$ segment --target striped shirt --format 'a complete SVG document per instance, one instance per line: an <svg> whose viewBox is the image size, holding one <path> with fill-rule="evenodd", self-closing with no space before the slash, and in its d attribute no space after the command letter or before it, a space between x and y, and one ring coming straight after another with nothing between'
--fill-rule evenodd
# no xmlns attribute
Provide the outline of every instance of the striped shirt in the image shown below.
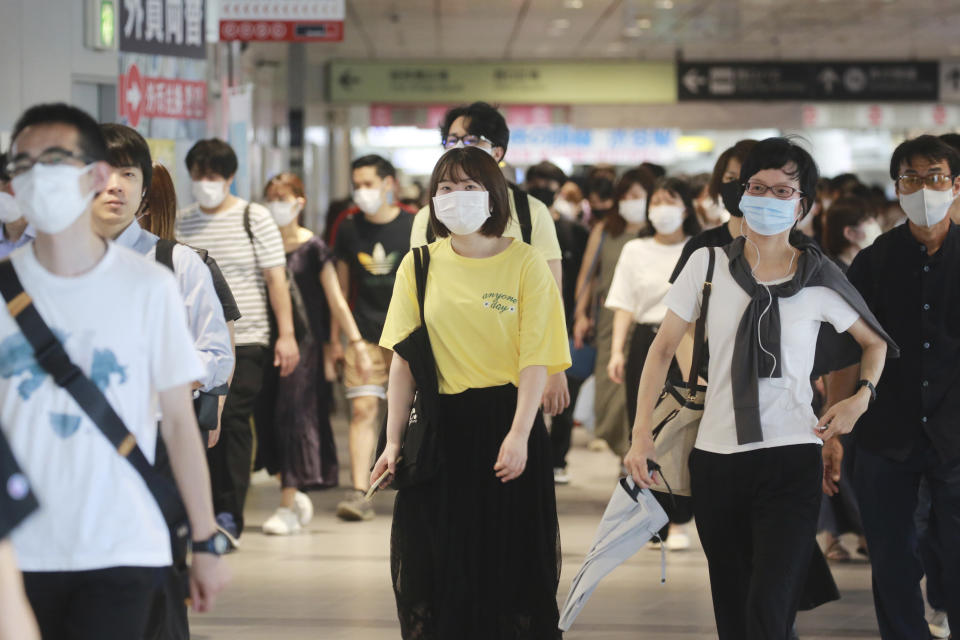
<svg viewBox="0 0 960 640"><path fill-rule="evenodd" d="M193 247L204 247L219 265L235 297L242 316L235 324L236 345L269 345L270 335L267 288L263 275L263 270L287 265L281 235L269 211L260 204L250 203L250 226L256 245L256 251L243 226L243 213L248 202L239 199L229 210L214 214L204 214L195 203L178 214L175 231L178 240Z"/></svg>

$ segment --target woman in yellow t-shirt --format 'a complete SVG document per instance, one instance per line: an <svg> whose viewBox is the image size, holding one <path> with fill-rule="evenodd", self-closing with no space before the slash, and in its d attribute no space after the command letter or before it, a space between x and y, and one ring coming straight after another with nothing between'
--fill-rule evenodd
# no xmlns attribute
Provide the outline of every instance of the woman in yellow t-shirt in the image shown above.
<svg viewBox="0 0 960 640"><path fill-rule="evenodd" d="M493 640L499 638L558 639L556 593L559 575L560 549L549 440L538 406L548 375L567 369L570 361L561 296L542 255L525 243L501 236L510 215L507 185L494 159L476 147L449 150L438 162L431 179L430 222L439 240L429 245L430 258L425 297L425 320L437 366L440 394L437 412L438 440L443 461L439 474L431 481L399 490L395 504L391 545L392 576L403 638L409 639L446 638ZM388 469L393 471L416 387L408 363L396 354L391 365L388 392L387 446L372 471L373 480ZM412 254L401 263L380 344L390 350L421 325Z"/></svg>

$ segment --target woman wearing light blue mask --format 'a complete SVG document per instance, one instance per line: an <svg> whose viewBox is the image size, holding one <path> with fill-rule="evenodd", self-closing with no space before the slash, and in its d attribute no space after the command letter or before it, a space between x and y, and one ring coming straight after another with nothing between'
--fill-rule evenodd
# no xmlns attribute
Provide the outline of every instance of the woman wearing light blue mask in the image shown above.
<svg viewBox="0 0 960 640"><path fill-rule="evenodd" d="M835 435L848 433L867 407L887 354L898 351L859 295L833 262L798 234L796 244L791 244L791 230L811 208L818 172L811 155L789 139L773 138L759 142L745 159L739 176L744 192L738 207L744 214L743 235L722 249L706 248L695 252L663 301L668 310L649 351L641 377L632 445L624 462L639 487L652 486L646 460L657 458L652 437L652 414L680 340L700 315L701 296L712 261L712 301L705 320L710 343L709 382L696 442L689 460L693 509L699 535L708 561L719 640L785 640L789 635L813 553L823 477L821 445ZM855 395L832 406L818 422L812 408L811 376L850 365L859 359L863 382ZM818 354L818 334L824 341L825 348Z"/></svg>

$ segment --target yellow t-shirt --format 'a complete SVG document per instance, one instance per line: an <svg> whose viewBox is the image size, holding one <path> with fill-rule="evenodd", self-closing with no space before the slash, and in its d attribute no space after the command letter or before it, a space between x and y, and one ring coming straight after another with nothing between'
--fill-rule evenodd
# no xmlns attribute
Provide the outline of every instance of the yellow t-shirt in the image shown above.
<svg viewBox="0 0 960 640"><path fill-rule="evenodd" d="M525 243L515 240L507 249L492 257L479 259L463 257L454 252L447 237L429 245L430 257L426 293L425 314L428 332L438 369L440 394L455 394L473 388L485 388L511 383L518 386L520 371L529 366L542 365L547 367L548 375L564 371L571 363L562 301L556 284L540 253ZM390 350L420 325L413 255L409 252L401 262L380 343Z"/></svg>
<svg viewBox="0 0 960 640"><path fill-rule="evenodd" d="M531 218L531 232L530 245L539 250L545 260L562 260L562 255L557 237L555 224L545 204L532 196L528 195ZM411 248L427 244L427 230L429 223L429 206L422 208L415 217L412 228L410 244ZM512 188L508 193L511 211L511 217L502 236L522 240L522 234L518 220Z"/></svg>

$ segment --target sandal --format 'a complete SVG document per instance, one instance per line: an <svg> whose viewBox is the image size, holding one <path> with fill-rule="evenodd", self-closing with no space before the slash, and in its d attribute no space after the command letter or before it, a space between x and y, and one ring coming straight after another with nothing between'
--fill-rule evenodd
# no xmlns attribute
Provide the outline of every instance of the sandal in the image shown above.
<svg viewBox="0 0 960 640"><path fill-rule="evenodd" d="M828 560L836 562L849 562L851 558L849 553L837 539L828 549L825 555Z"/></svg>

